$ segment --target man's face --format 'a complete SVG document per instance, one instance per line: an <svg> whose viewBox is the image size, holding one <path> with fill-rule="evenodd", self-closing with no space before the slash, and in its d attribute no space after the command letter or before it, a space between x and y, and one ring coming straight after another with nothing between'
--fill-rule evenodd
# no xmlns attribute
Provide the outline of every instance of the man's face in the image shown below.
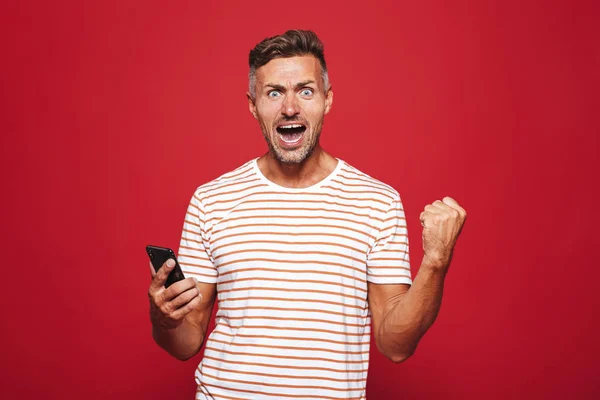
<svg viewBox="0 0 600 400"><path fill-rule="evenodd" d="M318 142L322 126L324 115L329 112L333 98L333 93L329 89L326 95L319 62L314 56L299 56L287 58L280 58L272 60L256 70L255 100L248 95L250 111L259 122L262 131L272 153L281 163L301 163L310 155Z"/></svg>

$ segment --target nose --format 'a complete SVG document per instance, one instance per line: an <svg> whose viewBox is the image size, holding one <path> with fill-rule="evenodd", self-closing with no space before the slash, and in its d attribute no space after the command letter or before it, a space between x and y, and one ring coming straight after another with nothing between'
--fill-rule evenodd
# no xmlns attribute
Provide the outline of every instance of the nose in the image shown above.
<svg viewBox="0 0 600 400"><path fill-rule="evenodd" d="M300 110L299 111L299 106L297 102L296 96L292 95L287 95L284 99L282 105L282 111L281 109L282 114L288 116L288 117L292 117L298 114Z"/></svg>

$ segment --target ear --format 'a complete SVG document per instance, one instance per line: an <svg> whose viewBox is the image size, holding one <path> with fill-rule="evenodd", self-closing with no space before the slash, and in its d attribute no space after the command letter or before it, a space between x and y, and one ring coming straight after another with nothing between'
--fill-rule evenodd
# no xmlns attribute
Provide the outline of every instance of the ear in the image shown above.
<svg viewBox="0 0 600 400"><path fill-rule="evenodd" d="M327 114L330 110L332 106L333 100L333 93L331 85L326 94L325 107L325 114Z"/></svg>
<svg viewBox="0 0 600 400"><path fill-rule="evenodd" d="M249 110L256 120L258 117L255 104L250 93L251 92L246 92L246 94L248 101Z"/></svg>

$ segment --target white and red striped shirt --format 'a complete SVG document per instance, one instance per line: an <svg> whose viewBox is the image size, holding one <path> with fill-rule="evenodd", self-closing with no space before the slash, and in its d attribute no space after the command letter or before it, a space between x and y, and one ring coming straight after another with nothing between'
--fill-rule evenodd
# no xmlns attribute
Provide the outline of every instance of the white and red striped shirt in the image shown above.
<svg viewBox="0 0 600 400"><path fill-rule="evenodd" d="M186 276L217 285L218 305L215 328L207 339L205 354L196 371L197 399L365 399L370 340L370 317L367 300L367 282L382 284L412 283L409 262L407 229L401 202L397 191L340 160L334 171L325 179L311 187L298 189L282 187L270 181L261 173L255 159L197 189L192 197L185 219L178 260Z"/></svg>

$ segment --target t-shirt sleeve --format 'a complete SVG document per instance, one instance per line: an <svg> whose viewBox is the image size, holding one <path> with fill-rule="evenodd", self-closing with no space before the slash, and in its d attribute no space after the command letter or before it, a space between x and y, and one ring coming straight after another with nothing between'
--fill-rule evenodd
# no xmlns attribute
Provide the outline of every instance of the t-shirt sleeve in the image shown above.
<svg viewBox="0 0 600 400"><path fill-rule="evenodd" d="M217 283L217 270L214 265L210 254L208 238L205 228L205 215L204 208L200 200L195 193L190 202L186 213L178 255L178 260L183 272L186 277L195 277L199 282L212 283Z"/></svg>
<svg viewBox="0 0 600 400"><path fill-rule="evenodd" d="M401 201L398 195L389 206L381 224L375 240L367 256L367 278L368 282L379 284L412 284L409 257L409 248L406 221Z"/></svg>

